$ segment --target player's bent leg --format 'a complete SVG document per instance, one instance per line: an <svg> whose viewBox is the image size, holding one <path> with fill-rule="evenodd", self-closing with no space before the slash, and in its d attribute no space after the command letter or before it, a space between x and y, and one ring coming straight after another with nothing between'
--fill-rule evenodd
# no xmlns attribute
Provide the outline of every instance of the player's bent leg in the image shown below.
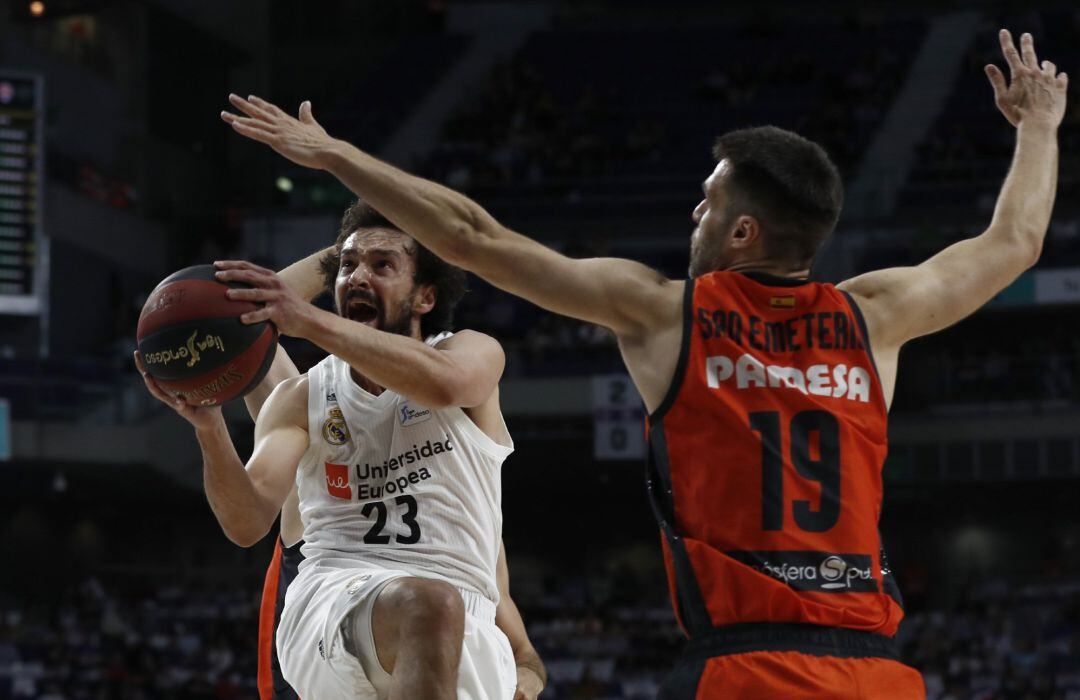
<svg viewBox="0 0 1080 700"><path fill-rule="evenodd" d="M424 698L453 700L456 696L457 678L464 633L465 609L461 594L455 587L444 582L420 578L399 578L388 583L378 595L371 613L370 625L379 664L392 676L390 700Z"/></svg>

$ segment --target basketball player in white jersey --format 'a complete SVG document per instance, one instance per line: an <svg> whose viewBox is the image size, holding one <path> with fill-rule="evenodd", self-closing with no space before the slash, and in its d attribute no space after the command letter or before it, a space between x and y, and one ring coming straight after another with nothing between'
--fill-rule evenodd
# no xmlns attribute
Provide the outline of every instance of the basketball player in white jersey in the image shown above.
<svg viewBox="0 0 1080 700"><path fill-rule="evenodd" d="M447 266L362 205L356 205L363 227L344 226L326 270L333 275L336 315L318 310L285 285L275 273L244 262L220 263L219 278L250 283L254 288L230 290L232 298L264 302L264 307L242 321L273 320L282 333L307 338L333 354L306 374L281 382L258 413L255 451L245 467L234 450L219 409L182 406L147 377L148 389L193 424L204 454L204 486L212 508L229 539L246 547L264 537L291 492L298 490L304 528L303 563L287 594L276 646L285 678L304 698L536 698L545 674L508 594L505 555L501 545L500 464L513 449L498 406L497 384L505 360L496 341L477 332L443 333L422 342L427 317L448 325L454 292Z"/></svg>

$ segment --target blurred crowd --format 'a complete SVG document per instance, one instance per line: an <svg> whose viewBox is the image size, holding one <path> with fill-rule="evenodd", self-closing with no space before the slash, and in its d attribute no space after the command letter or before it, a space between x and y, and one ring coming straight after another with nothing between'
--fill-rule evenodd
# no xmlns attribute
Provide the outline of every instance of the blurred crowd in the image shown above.
<svg viewBox="0 0 1080 700"><path fill-rule="evenodd" d="M148 594L125 593L89 578L49 608L25 610L10 604L3 605L0 620L0 698L17 700L252 700L257 697L255 682L258 591L219 588L166 585Z"/></svg>
<svg viewBox="0 0 1080 700"><path fill-rule="evenodd" d="M7 700L245 700L257 698L255 649L258 605L257 591L224 590L207 586L167 585L146 594L125 593L89 578L49 609L21 610L7 603L0 618L0 698ZM929 700L1074 700L1080 697L1080 580L1066 579L1047 583L991 581L970 590L953 607L926 610L909 615L899 637L905 661L924 673ZM655 591L633 593L623 584L622 593L595 595L598 582L566 578L539 595L519 599L532 639L548 666L549 683L542 700L646 700L654 697L684 643L666 599ZM613 579L606 588L621 586Z"/></svg>
<svg viewBox="0 0 1080 700"><path fill-rule="evenodd" d="M1057 583L1032 583L1011 586L1002 581L991 581L972 590L953 610L929 611L909 616L903 627L903 658L923 672L929 700L1074 700L1080 697L1080 580Z"/></svg>
<svg viewBox="0 0 1080 700"><path fill-rule="evenodd" d="M621 94L617 85L576 84L572 94L561 97L556 94L553 77L544 75L519 56L496 67L475 99L469 101L446 125L439 143L419 169L425 175L459 190L475 193L503 189L534 191L561 179L597 177L609 174L627 163L656 162L668 141L666 125L646 115L636 115L618 129L609 128Z"/></svg>

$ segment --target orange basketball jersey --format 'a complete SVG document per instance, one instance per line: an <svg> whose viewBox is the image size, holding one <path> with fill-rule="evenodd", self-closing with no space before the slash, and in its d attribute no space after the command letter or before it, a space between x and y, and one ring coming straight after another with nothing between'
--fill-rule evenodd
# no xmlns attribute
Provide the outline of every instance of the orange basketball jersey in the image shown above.
<svg viewBox="0 0 1080 700"><path fill-rule="evenodd" d="M892 637L903 615L899 595L883 561L878 525L882 499L882 466L887 452L886 407L859 310L847 295L831 285L751 274L716 272L687 282L682 350L673 383L661 406L649 418L649 491L664 538L664 554L673 601L680 623L691 637L713 628L746 623L792 623L848 628Z"/></svg>

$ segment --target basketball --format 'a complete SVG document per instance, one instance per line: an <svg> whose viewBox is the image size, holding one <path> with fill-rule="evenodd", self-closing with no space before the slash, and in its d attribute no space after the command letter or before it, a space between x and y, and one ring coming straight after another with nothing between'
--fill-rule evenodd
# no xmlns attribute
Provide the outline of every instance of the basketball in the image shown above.
<svg viewBox="0 0 1080 700"><path fill-rule="evenodd" d="M226 292L230 286L243 287L247 285L221 283L214 278L215 268L211 265L199 265L183 269L167 277L152 291L142 309L137 328L138 349L146 369L163 389L186 400L189 404L205 406L219 405L244 395L257 386L270 367L276 351L277 329L269 320L248 325L241 322L239 315L259 308L257 303L227 299Z"/></svg>

